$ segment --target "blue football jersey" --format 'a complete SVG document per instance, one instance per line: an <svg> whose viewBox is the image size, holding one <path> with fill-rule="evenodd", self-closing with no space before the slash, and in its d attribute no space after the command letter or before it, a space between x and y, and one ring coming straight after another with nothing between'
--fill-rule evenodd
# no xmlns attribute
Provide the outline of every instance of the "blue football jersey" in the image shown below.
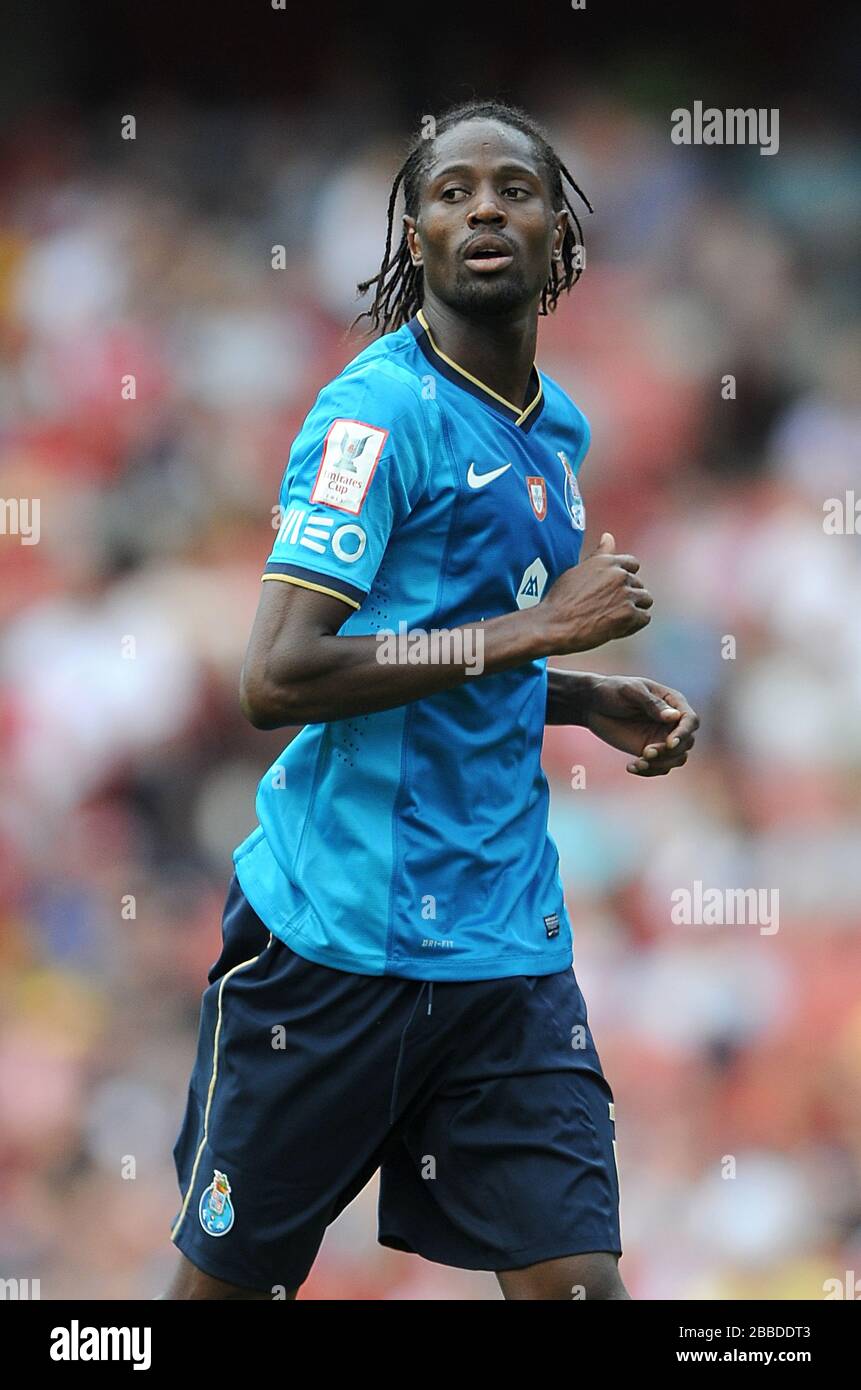
<svg viewBox="0 0 861 1390"><path fill-rule="evenodd" d="M251 905L272 933L309 960L345 971L433 980L468 980L556 972L572 965L572 937L560 880L558 855L547 828L549 791L540 760L546 709L546 659L501 673L468 676L462 685L392 709L304 727L260 781L256 808L259 825L234 853L237 876ZM406 654L413 634L438 634L538 604L556 577L579 560L586 517L576 477L590 441L588 421L559 386L534 368L526 408L517 409L438 350L421 311L408 324L372 343L321 391L292 447L281 490L278 531L262 578L336 594L350 610L340 635L376 635Z"/></svg>

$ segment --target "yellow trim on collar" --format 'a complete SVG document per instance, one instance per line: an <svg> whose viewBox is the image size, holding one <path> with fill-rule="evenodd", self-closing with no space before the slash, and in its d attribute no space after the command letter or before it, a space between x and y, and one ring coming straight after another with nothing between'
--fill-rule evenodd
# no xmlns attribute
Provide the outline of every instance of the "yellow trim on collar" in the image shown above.
<svg viewBox="0 0 861 1390"><path fill-rule="evenodd" d="M495 391L457 363L441 350L435 342L422 309L418 309L417 317L427 335L430 344L434 352L451 367L486 393L510 409L517 412L518 418L514 423L519 425L525 420L540 400L542 395L542 386L539 374L538 390L532 401L522 410Z"/></svg>

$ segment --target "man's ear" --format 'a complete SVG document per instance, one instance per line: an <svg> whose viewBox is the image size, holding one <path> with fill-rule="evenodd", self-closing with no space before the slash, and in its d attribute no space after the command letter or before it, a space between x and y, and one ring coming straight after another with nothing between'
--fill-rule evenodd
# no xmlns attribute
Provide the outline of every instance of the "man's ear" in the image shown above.
<svg viewBox="0 0 861 1390"><path fill-rule="evenodd" d="M562 255L562 249L566 232L570 224L569 217L567 209L562 208L556 215L556 226L555 224L552 246L552 256L554 260L560 260Z"/></svg>
<svg viewBox="0 0 861 1390"><path fill-rule="evenodd" d="M403 214L403 224L406 232L408 247L414 267L420 265L422 261L422 256L420 238L417 231L415 219L407 214Z"/></svg>

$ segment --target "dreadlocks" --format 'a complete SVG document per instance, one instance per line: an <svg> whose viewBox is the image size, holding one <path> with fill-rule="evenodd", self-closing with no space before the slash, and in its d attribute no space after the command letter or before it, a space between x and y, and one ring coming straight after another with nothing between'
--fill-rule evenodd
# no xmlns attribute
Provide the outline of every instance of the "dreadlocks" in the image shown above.
<svg viewBox="0 0 861 1390"><path fill-rule="evenodd" d="M433 140L420 135L415 138L405 160L395 178L390 192L385 250L379 272L357 286L359 295L363 295L373 286L377 286L373 304L353 320L353 327L363 318L371 319L369 333L394 331L412 318L421 306L423 295L423 270L411 262L405 229L396 251L392 253L394 217L398 192L402 187L406 214L413 217L418 215L421 184L431 158ZM569 291L582 272L582 261L576 251L584 245L581 224L563 186L563 178L592 213L592 206L550 144L541 128L521 109L496 101L470 101L450 108L436 121L435 134L441 134L463 121L490 119L520 131L531 139L549 175L552 200L557 208L564 205L571 217L562 244L561 271L557 262L551 262L550 274L541 296L539 313L545 315L554 309L562 291Z"/></svg>

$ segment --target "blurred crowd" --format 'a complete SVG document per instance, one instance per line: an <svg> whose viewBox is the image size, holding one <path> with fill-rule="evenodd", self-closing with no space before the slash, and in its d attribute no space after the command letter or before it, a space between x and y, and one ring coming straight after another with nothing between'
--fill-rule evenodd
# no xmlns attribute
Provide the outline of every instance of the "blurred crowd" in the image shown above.
<svg viewBox="0 0 861 1390"><path fill-rule="evenodd" d="M538 365L567 389L591 420L593 444L581 474L589 553L605 529L639 558L656 606L646 631L567 665L652 676L686 693L702 724L687 767L652 782L627 775L624 758L579 729L549 729L544 757L575 945L575 968L616 1106L625 1278L634 1298L822 1298L824 1281L861 1268L861 622L861 533L828 534L823 505L861 485L861 338L852 313L861 179L848 133L822 115L782 125L780 153L672 145L668 123L610 95L530 103L597 211L585 220L587 270L554 315L541 320ZM345 329L359 309L354 286L379 268L389 191L406 131L338 122L325 99L291 123L269 111L153 107L132 142L104 117L30 120L4 152L0 209L0 496L39 501L39 543L0 533L0 1204L0 1277L40 1278L42 1297L151 1298L167 1284L176 1259L168 1231L180 1204L171 1152L181 1121L206 972L217 956L232 849L254 825L254 788L286 737L254 731L241 717L236 689L289 445L319 389L364 343ZM375 1180L331 1228L302 1298L481 1299L500 1297L494 1276L454 1271L376 1246ZM674 925L670 895L694 884L779 891L779 927Z"/></svg>

